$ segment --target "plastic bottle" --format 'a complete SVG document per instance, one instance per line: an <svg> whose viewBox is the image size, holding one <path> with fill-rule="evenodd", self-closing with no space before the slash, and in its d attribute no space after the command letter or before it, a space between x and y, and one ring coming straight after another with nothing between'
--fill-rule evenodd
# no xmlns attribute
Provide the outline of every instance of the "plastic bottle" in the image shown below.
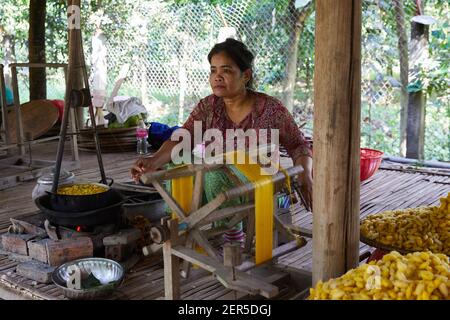
<svg viewBox="0 0 450 320"><path fill-rule="evenodd" d="M148 130L143 120L139 120L138 126L136 130L137 146L137 153L140 154L147 154L148 152L148 144L147 140L148 136Z"/></svg>

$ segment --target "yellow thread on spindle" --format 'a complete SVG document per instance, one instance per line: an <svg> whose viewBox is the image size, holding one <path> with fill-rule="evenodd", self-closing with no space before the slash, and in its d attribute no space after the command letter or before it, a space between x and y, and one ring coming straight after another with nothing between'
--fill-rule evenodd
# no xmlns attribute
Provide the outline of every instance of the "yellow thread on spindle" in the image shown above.
<svg viewBox="0 0 450 320"><path fill-rule="evenodd" d="M262 174L264 169L258 164L254 164L250 163L250 157L245 154L245 164L238 164L236 160L240 151L234 152L234 166L248 178L255 185L255 244L255 263L259 264L271 259L272 258L273 238L273 213L274 209L273 204L274 188L272 180L272 176ZM233 156L233 155L227 154L227 156Z"/></svg>
<svg viewBox="0 0 450 320"><path fill-rule="evenodd" d="M191 209L191 205L193 192L193 188L194 176L188 176L184 177L172 179L172 196L176 201L179 205L182 210L188 215ZM177 217L176 213L172 211L172 217Z"/></svg>

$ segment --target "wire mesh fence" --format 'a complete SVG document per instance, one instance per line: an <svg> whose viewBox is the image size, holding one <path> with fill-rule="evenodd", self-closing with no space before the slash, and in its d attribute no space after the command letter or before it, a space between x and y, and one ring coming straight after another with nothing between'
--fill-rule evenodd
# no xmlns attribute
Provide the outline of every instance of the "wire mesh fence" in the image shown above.
<svg viewBox="0 0 450 320"><path fill-rule="evenodd" d="M209 69L207 54L214 44L229 35L243 41L255 55L254 70L256 81L255 89L277 97L290 109L299 125L304 125L305 132L312 134L313 104L315 1L305 0L283 0L181 1L127 1L126 13L128 18L115 27L104 25L107 42L108 86L110 91L123 64L130 64L131 68L119 94L140 97L150 113L152 121L161 121L173 125L184 121L198 100L211 92L208 81ZM361 64L362 68L361 107L361 146L383 150L388 154L396 155L400 154L402 107L406 109L409 93L420 81L418 75L442 74L441 78L448 74L450 32L449 3L438 0L419 1L407 0L362 0L362 49ZM449 81L430 76L430 83L423 84L423 90L428 92L426 99L425 159L450 160L450 104ZM426 59L422 61L412 54L411 43L411 21L414 16L430 14L435 22L429 25ZM86 28L84 34L86 56L90 57L92 28ZM116 7L109 7L101 15L112 16ZM423 7L419 10L416 3L421 3ZM88 11L87 15L100 14ZM429 90L436 87L440 90ZM420 68L412 68L420 64Z"/></svg>

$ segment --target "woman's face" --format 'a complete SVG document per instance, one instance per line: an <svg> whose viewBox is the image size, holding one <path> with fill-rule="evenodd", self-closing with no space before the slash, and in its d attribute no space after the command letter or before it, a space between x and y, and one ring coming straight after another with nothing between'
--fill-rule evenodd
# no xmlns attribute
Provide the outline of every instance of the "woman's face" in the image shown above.
<svg viewBox="0 0 450 320"><path fill-rule="evenodd" d="M211 57L210 68L210 74L209 81L214 94L219 97L233 97L240 94L245 90L246 84L250 78L251 71L249 70L242 72L234 61L224 52L217 53Z"/></svg>

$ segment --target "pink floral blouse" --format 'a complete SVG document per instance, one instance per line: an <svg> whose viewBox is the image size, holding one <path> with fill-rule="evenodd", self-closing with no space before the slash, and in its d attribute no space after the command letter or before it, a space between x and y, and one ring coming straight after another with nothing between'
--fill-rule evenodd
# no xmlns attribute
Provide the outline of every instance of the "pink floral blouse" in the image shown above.
<svg viewBox="0 0 450 320"><path fill-rule="evenodd" d="M223 99L213 95L208 96L200 100L198 104L191 113L189 117L182 127L190 131L192 138L194 133L194 121L202 121L202 134L208 129L219 129L223 134L225 143L225 135L226 129L243 129L244 131L248 129L279 129L279 134L280 144L285 147L289 155L294 161L300 156L308 156L312 157L311 146L302 133L296 124L292 116L289 112L279 100L263 93L255 92L256 98L253 111L246 116L239 124L235 124L228 116L226 112ZM268 135L268 144L270 141L270 132Z"/></svg>

